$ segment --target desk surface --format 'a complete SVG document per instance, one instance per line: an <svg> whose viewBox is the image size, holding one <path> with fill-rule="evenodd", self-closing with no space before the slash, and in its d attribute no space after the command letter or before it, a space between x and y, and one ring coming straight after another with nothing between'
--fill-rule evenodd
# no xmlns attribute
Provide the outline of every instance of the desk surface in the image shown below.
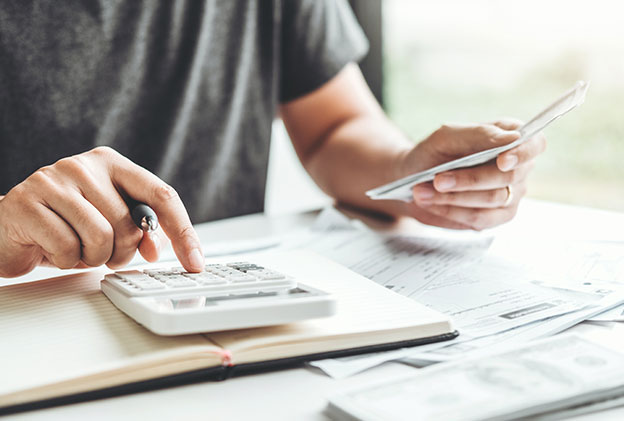
<svg viewBox="0 0 624 421"><path fill-rule="evenodd" d="M14 415L6 418L12 420L34 420L56 418L65 420L80 419L144 419L148 420L191 419L217 419L326 420L321 412L325 406L327 397L347 387L371 380L395 376L416 369L397 363L387 364L343 380L334 380L311 369L299 368L229 379L223 382L209 382L89 402ZM535 236L541 238L610 240L624 241L624 214L529 200L525 199L515 220L492 232L502 236ZM315 212L294 215L276 216L252 215L199 225L198 232L203 241L243 240L284 233L296 227L310 224L315 218ZM585 322L569 330L600 342L614 344L624 350L624 323L593 323ZM376 230L426 235L455 235L444 230L423 226L415 221L406 219L395 222L387 222L361 217L363 221ZM624 419L624 408L576 418L584 420ZM50 275L49 270L31 273L25 280Z"/></svg>

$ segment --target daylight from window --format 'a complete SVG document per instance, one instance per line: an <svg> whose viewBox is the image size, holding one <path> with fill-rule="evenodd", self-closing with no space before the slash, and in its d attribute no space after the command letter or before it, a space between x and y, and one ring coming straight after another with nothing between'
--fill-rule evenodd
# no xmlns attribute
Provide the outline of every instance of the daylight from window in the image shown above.
<svg viewBox="0 0 624 421"><path fill-rule="evenodd" d="M585 104L546 129L549 149L539 159L529 184L529 196L544 199L612 209L624 210L624 27L624 3L611 0L541 0L507 1L485 0L474 1L444 0L433 2L416 2L400 0L384 0L384 38L385 104L391 116L412 139L418 141L445 122L484 122L511 115L526 121L579 80L589 80L591 84Z"/></svg>

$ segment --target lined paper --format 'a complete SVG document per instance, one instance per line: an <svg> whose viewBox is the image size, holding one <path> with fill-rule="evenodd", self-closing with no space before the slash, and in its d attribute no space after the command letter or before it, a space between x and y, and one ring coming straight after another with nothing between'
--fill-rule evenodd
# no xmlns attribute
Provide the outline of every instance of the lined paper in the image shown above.
<svg viewBox="0 0 624 421"><path fill-rule="evenodd" d="M12 404L3 400L2 396L14 392L117 369L190 352L214 348L200 334L172 338L157 336L135 322L116 308L99 289L99 283L105 272L101 270L31 283L0 287L0 365L0 405Z"/></svg>

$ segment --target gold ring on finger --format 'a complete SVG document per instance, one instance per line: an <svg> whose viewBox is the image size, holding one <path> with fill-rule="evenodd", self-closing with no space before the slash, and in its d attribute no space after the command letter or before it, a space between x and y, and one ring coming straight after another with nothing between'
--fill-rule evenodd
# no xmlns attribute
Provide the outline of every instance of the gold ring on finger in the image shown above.
<svg viewBox="0 0 624 421"><path fill-rule="evenodd" d="M508 207L511 203L513 199L513 193L511 184L506 186L507 193L507 197L503 205L503 207Z"/></svg>

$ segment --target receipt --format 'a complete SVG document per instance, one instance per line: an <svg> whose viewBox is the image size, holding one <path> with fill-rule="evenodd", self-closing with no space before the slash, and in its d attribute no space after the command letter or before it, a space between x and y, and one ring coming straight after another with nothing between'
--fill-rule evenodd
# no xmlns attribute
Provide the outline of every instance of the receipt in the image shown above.
<svg viewBox="0 0 624 421"><path fill-rule="evenodd" d="M408 202L412 201L412 189L415 185L433 180L436 174L447 171L479 165L494 159L501 153L516 147L523 143L546 127L552 122L583 103L589 84L583 81L579 82L556 101L520 128L521 137L512 143L472 154L434 167L424 171L416 173L366 192L367 196L375 200L400 200Z"/></svg>

